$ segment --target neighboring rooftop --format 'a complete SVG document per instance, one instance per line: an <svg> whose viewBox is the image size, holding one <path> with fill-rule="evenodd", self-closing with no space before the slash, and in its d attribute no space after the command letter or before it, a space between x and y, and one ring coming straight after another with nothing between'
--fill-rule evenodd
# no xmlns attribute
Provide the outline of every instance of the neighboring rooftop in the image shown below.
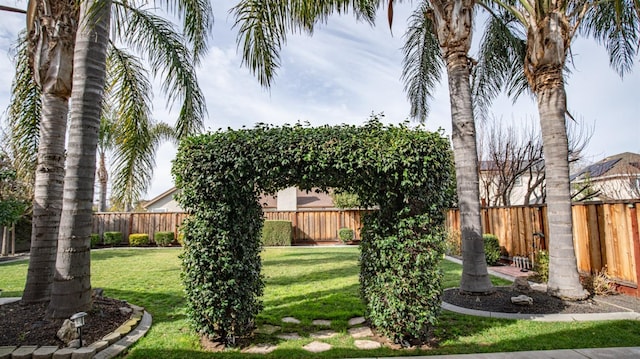
<svg viewBox="0 0 640 359"><path fill-rule="evenodd" d="M594 179L607 176L615 176L635 174L640 174L640 154L629 152L618 154L607 157L602 160L590 165L571 175L571 180Z"/></svg>

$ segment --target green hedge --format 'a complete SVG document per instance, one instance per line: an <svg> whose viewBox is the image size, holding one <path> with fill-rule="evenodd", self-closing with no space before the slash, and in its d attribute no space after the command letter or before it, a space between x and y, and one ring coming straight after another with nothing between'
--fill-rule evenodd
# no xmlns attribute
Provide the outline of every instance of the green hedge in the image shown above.
<svg viewBox="0 0 640 359"><path fill-rule="evenodd" d="M132 246L146 246L150 243L149 236L148 234L144 233L135 233L129 235L129 245Z"/></svg>
<svg viewBox="0 0 640 359"><path fill-rule="evenodd" d="M292 225L291 221L279 220L265 220L263 225L261 239L262 237L262 244L265 246L291 246L293 234L292 233Z"/></svg>
<svg viewBox="0 0 640 359"><path fill-rule="evenodd" d="M353 240L354 235L354 231L352 229L348 228L340 228L338 232L338 236L341 241L346 242Z"/></svg>
<svg viewBox="0 0 640 359"><path fill-rule="evenodd" d="M90 236L90 242L91 248L95 248L99 243L100 245L100 235L98 234L92 233Z"/></svg>
<svg viewBox="0 0 640 359"><path fill-rule="evenodd" d="M484 245L485 255L486 261L488 265L493 265L499 262L501 252L498 237L492 234L483 234Z"/></svg>
<svg viewBox="0 0 640 359"><path fill-rule="evenodd" d="M229 130L191 137L182 141L172 169L176 185L182 191L176 197L182 208L191 213L184 224L184 248L182 263L188 317L196 332L233 344L236 337L250 334L255 326L255 319L262 306L263 279L260 273L260 256L263 216L259 193L273 193L293 185L306 189L318 187L324 190L334 188L356 195L364 208L377 206L379 210L365 219L361 237L361 290L367 309L366 316L379 332L399 342L428 340L426 332L435 324L439 310L441 288L438 264L442 258L444 213L452 201L454 190L454 169L450 143L444 135L402 125L384 125L375 117L361 127L345 125L313 128L300 125L277 127L262 124L253 129Z"/></svg>
<svg viewBox="0 0 640 359"><path fill-rule="evenodd" d="M173 243L174 239L174 232L168 231L162 231L160 232L156 232L154 235L154 239L155 243L159 246L169 246Z"/></svg>
<svg viewBox="0 0 640 359"><path fill-rule="evenodd" d="M122 232L104 232L103 235L103 240L105 245L117 245L123 242L123 237Z"/></svg>

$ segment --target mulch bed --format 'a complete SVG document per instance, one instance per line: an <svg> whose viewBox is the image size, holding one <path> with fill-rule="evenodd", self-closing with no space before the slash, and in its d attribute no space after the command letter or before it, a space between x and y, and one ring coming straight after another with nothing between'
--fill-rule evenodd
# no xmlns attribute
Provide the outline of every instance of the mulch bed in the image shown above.
<svg viewBox="0 0 640 359"><path fill-rule="evenodd" d="M46 319L45 314L48 303L41 303L30 305L23 305L17 302L0 305L0 346L45 345L64 347L64 343L55 336L63 323L65 319ZM120 308L130 306L124 301L104 297L94 298L93 307L85 319L85 325L82 330L83 342L89 344L99 340L117 328L130 318L130 314L121 312Z"/></svg>
<svg viewBox="0 0 640 359"><path fill-rule="evenodd" d="M529 292L521 292L508 287L496 287L496 291L488 295L475 295L461 294L457 288L446 289L443 294L442 300L447 303L464 308L494 312L530 314L566 314L589 313L602 313L625 312L620 306L636 311L640 310L640 299L621 295L597 296L581 301L565 301L536 290ZM522 306L511 303L511 298L522 294L527 295L533 299L533 306Z"/></svg>

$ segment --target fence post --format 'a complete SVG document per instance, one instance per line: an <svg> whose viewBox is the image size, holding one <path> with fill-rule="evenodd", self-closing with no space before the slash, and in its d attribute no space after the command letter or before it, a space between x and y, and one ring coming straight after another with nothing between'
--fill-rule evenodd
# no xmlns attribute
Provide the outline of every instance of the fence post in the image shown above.
<svg viewBox="0 0 640 359"><path fill-rule="evenodd" d="M636 284L635 293L633 293L636 297L640 297L640 240L640 236L638 222L638 217L637 213L636 204L629 204L631 219L631 226L633 246L634 257L636 273Z"/></svg>

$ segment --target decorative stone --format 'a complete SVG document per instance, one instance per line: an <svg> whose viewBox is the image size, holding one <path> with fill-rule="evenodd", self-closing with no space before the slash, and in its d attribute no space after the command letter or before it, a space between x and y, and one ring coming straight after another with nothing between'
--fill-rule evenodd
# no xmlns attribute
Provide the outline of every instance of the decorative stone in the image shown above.
<svg viewBox="0 0 640 359"><path fill-rule="evenodd" d="M88 347L85 347L74 350L71 356L71 359L90 359L94 357L97 351L93 348Z"/></svg>
<svg viewBox="0 0 640 359"><path fill-rule="evenodd" d="M133 312L133 311L134 310L129 307L120 307L119 310L122 314L129 314Z"/></svg>
<svg viewBox="0 0 640 359"><path fill-rule="evenodd" d="M143 307L141 307L133 304L129 304L129 305L132 309L133 310L137 312L142 312L146 309Z"/></svg>
<svg viewBox="0 0 640 359"><path fill-rule="evenodd" d="M57 337L61 340L66 344L67 344L71 341L78 338L78 333L73 323L68 319L66 319L61 327L58 331L57 333Z"/></svg>
<svg viewBox="0 0 640 359"><path fill-rule="evenodd" d="M74 349L68 348L63 348L61 349L60 349L53 354L53 359L70 359L72 354L74 351Z"/></svg>
<svg viewBox="0 0 640 359"><path fill-rule="evenodd" d="M332 347L331 345L326 343L315 341L312 342L304 346L303 345L303 349L313 353L317 353L327 351L331 349Z"/></svg>
<svg viewBox="0 0 640 359"><path fill-rule="evenodd" d="M277 335L277 338L285 340L297 340L303 338L297 333L283 333L285 334L281 334Z"/></svg>
<svg viewBox="0 0 640 359"><path fill-rule="evenodd" d="M331 326L331 321L329 320L317 319L312 321L312 325L317 326Z"/></svg>
<svg viewBox="0 0 640 359"><path fill-rule="evenodd" d="M127 334L132 330L131 326L127 325L122 325L113 331L120 334L123 336Z"/></svg>
<svg viewBox="0 0 640 359"><path fill-rule="evenodd" d="M1 346L0 349L0 359L7 359L11 358L11 353L17 348L14 346Z"/></svg>
<svg viewBox="0 0 640 359"><path fill-rule="evenodd" d="M35 350L32 355L32 359L48 359L52 358L53 354L59 349L57 346L42 346Z"/></svg>
<svg viewBox="0 0 640 359"><path fill-rule="evenodd" d="M102 298L104 295L104 289L102 288L94 288L92 292L92 296L96 298Z"/></svg>
<svg viewBox="0 0 640 359"><path fill-rule="evenodd" d="M254 332L258 334L266 334L270 335L280 330L281 328L280 326L276 326L267 324L265 324L256 329Z"/></svg>
<svg viewBox="0 0 640 359"><path fill-rule="evenodd" d="M511 297L511 301L513 304L525 306L532 305L533 303L533 298L530 297L525 295L521 295L516 297Z"/></svg>
<svg viewBox="0 0 640 359"><path fill-rule="evenodd" d="M113 332L107 335L102 338L103 341L107 341L109 345L110 345L116 342L121 338L121 335L122 334Z"/></svg>
<svg viewBox="0 0 640 359"><path fill-rule="evenodd" d="M295 324L300 324L300 320L297 319L293 317L284 317L286 318L282 318L282 322L286 323Z"/></svg>
<svg viewBox="0 0 640 359"><path fill-rule="evenodd" d="M130 326L131 328L135 328L139 322L141 320L139 319L134 318L130 319L121 325L124 326Z"/></svg>
<svg viewBox="0 0 640 359"><path fill-rule="evenodd" d="M268 344L257 344L243 350L242 349L242 353L257 354L268 354L276 350L277 346L276 345Z"/></svg>
<svg viewBox="0 0 640 359"><path fill-rule="evenodd" d="M323 330L321 331L320 331L313 333L310 334L310 337L318 339L328 339L333 337L337 335L338 333L332 330Z"/></svg>
<svg viewBox="0 0 640 359"><path fill-rule="evenodd" d="M356 340L355 339L354 344L358 349L364 350L368 350L377 349L381 347L381 343L375 341L367 340Z"/></svg>
<svg viewBox="0 0 640 359"><path fill-rule="evenodd" d="M363 326L365 327L349 328L348 333L354 338L360 338L371 337L374 335L372 331L369 327Z"/></svg>
<svg viewBox="0 0 640 359"><path fill-rule="evenodd" d="M33 352L37 349L37 346L21 346L16 349L16 350L12 352L11 357L13 359L31 359L32 357Z"/></svg>
<svg viewBox="0 0 640 359"><path fill-rule="evenodd" d="M348 324L350 327L358 325L365 323L365 318L363 317L356 317L349 319Z"/></svg>
<svg viewBox="0 0 640 359"><path fill-rule="evenodd" d="M103 350L109 346L109 342L104 340L100 340L102 341L97 341L88 346L91 348L93 348L97 351L95 352L99 352Z"/></svg>
<svg viewBox="0 0 640 359"><path fill-rule="evenodd" d="M532 289L526 277L516 277L511 287L513 290L521 292L527 293L531 292Z"/></svg>

